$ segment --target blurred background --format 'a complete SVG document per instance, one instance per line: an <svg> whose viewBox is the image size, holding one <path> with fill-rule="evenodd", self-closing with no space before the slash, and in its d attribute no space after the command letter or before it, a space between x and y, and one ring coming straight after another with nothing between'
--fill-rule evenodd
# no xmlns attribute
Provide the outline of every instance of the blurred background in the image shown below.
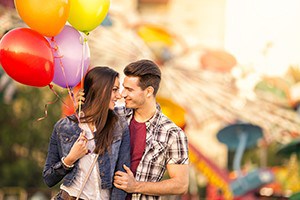
<svg viewBox="0 0 300 200"><path fill-rule="evenodd" d="M296 0L279 1L262 0L111 0L109 11L102 23L88 34L87 39L90 51L90 67L98 65L108 65L122 73L122 69L130 62L143 58L153 59L161 67L163 78L157 99L166 115L185 131L189 141L190 161L190 182L188 194L180 196L167 196L163 199L199 200L204 199L299 199L300 185L299 167L300 125L300 40L299 15L300 2ZM47 188L42 179L42 171L53 126L58 119L73 112L72 101L67 90L54 84L49 87L33 87L18 83L11 78L0 67L0 200L49 199L58 191L59 185L53 188ZM0 0L0 37L5 36L9 30L19 27L27 27L15 8L13 0ZM74 92L79 88L74 86Z"/></svg>

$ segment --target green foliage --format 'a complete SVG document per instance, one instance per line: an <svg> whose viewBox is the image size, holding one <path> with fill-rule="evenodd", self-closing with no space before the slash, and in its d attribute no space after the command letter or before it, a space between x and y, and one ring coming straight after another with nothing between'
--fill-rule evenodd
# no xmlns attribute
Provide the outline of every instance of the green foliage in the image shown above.
<svg viewBox="0 0 300 200"><path fill-rule="evenodd" d="M263 158L261 158L260 151L265 151L266 156L264 162L267 167L280 166L284 164L286 157L277 154L277 152L280 146L277 142L273 142L263 149L260 149L263 147L258 147L256 146L245 150L245 151L242 158L241 164L241 168L243 168L247 163L251 163L253 166L258 168L261 167L262 163L261 164ZM228 154L228 167L229 171L233 171L233 162L236 151L229 151Z"/></svg>
<svg viewBox="0 0 300 200"><path fill-rule="evenodd" d="M286 94L286 92L281 88L280 88L277 86L266 81L262 81L260 82L256 85L255 90L258 91L264 92L270 95L274 95L274 96L282 99L286 99L288 94Z"/></svg>
<svg viewBox="0 0 300 200"><path fill-rule="evenodd" d="M26 188L33 187L46 187L42 178L42 172L48 147L49 138L52 132L53 127L55 123L61 116L61 102L57 101L56 103L50 104L56 97L48 87L41 88L19 85L15 97L9 104L4 103L2 97L0 100L0 111L1 109L0 121L0 187L14 186L18 186ZM37 121L38 118L46 116L44 113L46 104L48 104L47 112L48 116L44 119L40 121Z"/></svg>
<svg viewBox="0 0 300 200"><path fill-rule="evenodd" d="M273 142L263 149L260 149L263 147L254 147L245 151L245 153L243 157L243 160L246 164L246 162L250 161L253 163L257 163L258 166L260 166L261 159L259 153L260 155L259 151L261 150L265 151L266 155L266 160L264 161L266 165L266 166L270 167L277 166L281 166L284 164L286 157L281 155L277 154L278 149L280 148L280 144L274 141L275 142Z"/></svg>

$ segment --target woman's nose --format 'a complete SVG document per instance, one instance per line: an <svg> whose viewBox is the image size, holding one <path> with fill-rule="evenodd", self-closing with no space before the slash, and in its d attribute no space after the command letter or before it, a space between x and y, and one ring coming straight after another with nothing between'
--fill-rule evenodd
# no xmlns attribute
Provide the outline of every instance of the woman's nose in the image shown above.
<svg viewBox="0 0 300 200"><path fill-rule="evenodd" d="M120 93L121 92L117 92L116 97L118 99L120 99L122 97Z"/></svg>
<svg viewBox="0 0 300 200"><path fill-rule="evenodd" d="M124 89L121 93L121 95L123 98L127 96L126 91Z"/></svg>

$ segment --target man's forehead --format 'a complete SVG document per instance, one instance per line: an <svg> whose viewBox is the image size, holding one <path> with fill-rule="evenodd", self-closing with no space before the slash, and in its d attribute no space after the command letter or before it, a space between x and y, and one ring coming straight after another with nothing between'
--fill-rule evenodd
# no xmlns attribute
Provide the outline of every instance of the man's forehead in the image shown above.
<svg viewBox="0 0 300 200"><path fill-rule="evenodd" d="M126 85L134 86L138 86L139 84L139 77L130 76L126 76L124 79L124 84L123 82L124 87Z"/></svg>

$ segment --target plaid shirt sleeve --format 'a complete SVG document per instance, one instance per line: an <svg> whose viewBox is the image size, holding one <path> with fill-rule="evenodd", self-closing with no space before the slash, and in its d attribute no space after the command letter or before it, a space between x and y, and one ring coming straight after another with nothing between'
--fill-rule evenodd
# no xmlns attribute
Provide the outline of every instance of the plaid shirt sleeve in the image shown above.
<svg viewBox="0 0 300 200"><path fill-rule="evenodd" d="M167 164L189 164L188 153L188 143L187 138L185 134L181 129L177 128L173 129L175 130L170 130L175 133L171 135L173 135L171 145L170 143L169 149L166 154L167 159L166 160Z"/></svg>

